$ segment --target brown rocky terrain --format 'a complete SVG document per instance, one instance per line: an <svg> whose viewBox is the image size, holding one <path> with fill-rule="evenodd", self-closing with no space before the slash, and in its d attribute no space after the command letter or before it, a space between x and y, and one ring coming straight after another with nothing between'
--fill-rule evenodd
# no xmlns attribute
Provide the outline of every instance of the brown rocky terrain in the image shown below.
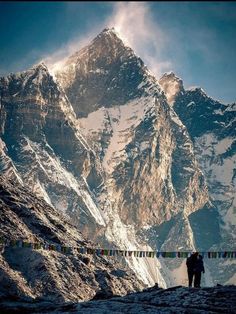
<svg viewBox="0 0 236 314"><path fill-rule="evenodd" d="M79 313L88 314L95 313L102 314L115 313L134 314L138 313L143 314L148 313L152 314L156 313L177 314L175 313L188 314L214 314L218 313L227 314L234 314L236 306L236 286L220 286L209 288L195 289L178 286L167 289L161 289L157 287L153 287L138 293L133 293L123 297L115 297L107 299L103 294L103 300L92 300L88 302L76 303L70 303L58 305L46 301L36 302L35 303L23 300L13 303L9 300L0 306L2 313L9 313L6 311L11 311L11 313L65 313Z"/></svg>
<svg viewBox="0 0 236 314"><path fill-rule="evenodd" d="M34 300L42 298L59 302L70 301L82 301L91 299L99 292L105 292L111 295L124 295L132 291L141 290L144 286L135 276L130 270L125 269L119 264L115 258L80 254L76 248L71 253L64 254L60 252L41 249L21 248L15 248L6 246L2 251L0 255L0 303L9 298L16 300L19 298L25 298L28 300ZM0 237L2 241L11 240L22 240L35 243L39 242L53 244L59 244L77 248L82 247L95 247L93 243L85 240L76 227L71 223L69 218L61 214L50 206L43 200L37 198L25 188L12 181L10 182L0 176Z"/></svg>

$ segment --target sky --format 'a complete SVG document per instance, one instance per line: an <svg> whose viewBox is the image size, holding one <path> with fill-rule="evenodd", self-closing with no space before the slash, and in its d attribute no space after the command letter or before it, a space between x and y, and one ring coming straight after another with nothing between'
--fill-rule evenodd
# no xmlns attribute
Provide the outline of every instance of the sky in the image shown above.
<svg viewBox="0 0 236 314"><path fill-rule="evenodd" d="M172 71L183 80L185 88L196 86L202 87L208 95L225 103L236 102L236 2L189 2L185 1L159 2L82 2L65 2L0 2L0 76L28 69L35 64L43 61L51 68L85 45L106 27L114 27L124 41L128 45L140 56L151 71L158 78L165 72Z"/></svg>

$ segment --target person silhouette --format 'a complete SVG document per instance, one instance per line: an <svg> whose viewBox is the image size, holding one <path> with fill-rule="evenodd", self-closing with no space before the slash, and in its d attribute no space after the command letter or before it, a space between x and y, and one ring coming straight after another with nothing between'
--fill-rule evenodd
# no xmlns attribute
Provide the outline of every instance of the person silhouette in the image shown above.
<svg viewBox="0 0 236 314"><path fill-rule="evenodd" d="M192 287L192 285L194 274L195 263L197 259L199 253L197 252L193 253L192 253L190 257L187 258L186 263L187 267L188 279L189 287Z"/></svg>
<svg viewBox="0 0 236 314"><path fill-rule="evenodd" d="M194 270L194 287L199 288L200 288L201 280L201 274L202 272L205 273L204 265L203 263L203 259L202 255L198 255L196 261L195 259Z"/></svg>

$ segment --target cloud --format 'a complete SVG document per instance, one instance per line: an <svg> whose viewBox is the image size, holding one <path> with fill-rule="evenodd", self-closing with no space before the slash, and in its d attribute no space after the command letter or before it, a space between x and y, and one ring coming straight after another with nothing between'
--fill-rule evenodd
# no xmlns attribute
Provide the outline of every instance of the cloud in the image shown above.
<svg viewBox="0 0 236 314"><path fill-rule="evenodd" d="M158 25L153 19L148 4L144 2L118 2L113 5L113 9L111 15L104 21L99 24L101 25L93 25L83 37L79 36L70 41L57 50L55 53L43 56L42 60L38 61L44 61L52 72L59 70L63 65L66 59L71 55L89 43L104 27L114 27L126 45L132 48L142 59L154 75L159 76L164 72L171 70L171 62L167 60L161 60L161 53L168 40Z"/></svg>
<svg viewBox="0 0 236 314"><path fill-rule="evenodd" d="M90 31L90 32L83 36L79 36L68 42L63 45L53 53L49 54L45 54L41 59L36 62L38 63L43 62L48 66L49 70L53 73L61 68L64 64L68 57L85 46L93 39L94 35L94 31Z"/></svg>
<svg viewBox="0 0 236 314"><path fill-rule="evenodd" d="M10 64L1 65L0 72L0 76L6 76L12 73L14 73L21 72L26 70L33 64L37 64L39 59L38 58L39 55L42 55L42 51L40 51L36 49L31 49L33 50L30 50L22 57L18 59L13 59Z"/></svg>
<svg viewBox="0 0 236 314"><path fill-rule="evenodd" d="M153 18L148 4L144 2L117 2L114 7L112 16L108 19L107 24L110 27L114 27L125 43L133 49L144 61L155 75L159 75L165 71L171 69L171 62L167 60L163 61L160 56L165 46L168 43L168 39L157 23Z"/></svg>

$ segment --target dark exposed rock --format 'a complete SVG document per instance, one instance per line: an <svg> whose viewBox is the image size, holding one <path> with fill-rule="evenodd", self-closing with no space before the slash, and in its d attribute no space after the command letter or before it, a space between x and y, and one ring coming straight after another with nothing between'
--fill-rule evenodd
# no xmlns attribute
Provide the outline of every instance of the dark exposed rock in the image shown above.
<svg viewBox="0 0 236 314"><path fill-rule="evenodd" d="M174 104L174 108L183 122L186 126L193 141L195 137L199 137L206 133L211 132L216 133L218 138L223 138L227 136L235 136L235 121L232 121L235 116L235 110L229 110L230 105L226 105L214 100L206 95L206 93L200 88L193 88L195 89L185 91L181 93L176 96ZM231 120L234 125L230 125Z"/></svg>
<svg viewBox="0 0 236 314"><path fill-rule="evenodd" d="M86 314L97 313L101 314L114 313L127 313L131 314L138 313L142 314L147 313L166 313L168 314L173 313L191 314L189 313L200 314L207 313L212 314L216 313L233 314L235 313L236 303L236 286L225 286L200 289L194 288L185 288L178 286L171 289L155 289L151 288L139 293L133 293L123 297L113 297L102 295L99 300L95 298L91 301L77 304L73 303L69 303L64 305L57 305L44 301L34 303L21 300L13 302L6 300L0 307L3 312L11 311L11 313L22 313L19 311L24 311L24 313L28 313L33 310L36 313L71 313L80 312Z"/></svg>
<svg viewBox="0 0 236 314"><path fill-rule="evenodd" d="M59 302L69 301L87 300L93 298L97 292L102 289L117 295L123 295L131 291L139 290L144 286L135 276L132 272L125 269L115 260L97 256L86 256L74 250L69 254L63 254L56 251L37 250L26 248L19 248L5 247L0 256L0 303L10 298L11 302L15 301L19 298L30 298L32 301L38 298L45 298ZM81 234L71 222L69 218L61 214L41 199L37 199L33 194L27 191L24 187L11 184L0 176L0 192L1 196L0 205L0 225L1 223L0 236L2 240L9 240L20 239L31 242L44 242L54 244L59 244L74 247L78 247L85 246L94 247L93 243L85 240ZM127 276L120 276L119 271L124 271ZM10 204L6 201L10 195L12 200ZM12 311L14 314L14 307Z"/></svg>

